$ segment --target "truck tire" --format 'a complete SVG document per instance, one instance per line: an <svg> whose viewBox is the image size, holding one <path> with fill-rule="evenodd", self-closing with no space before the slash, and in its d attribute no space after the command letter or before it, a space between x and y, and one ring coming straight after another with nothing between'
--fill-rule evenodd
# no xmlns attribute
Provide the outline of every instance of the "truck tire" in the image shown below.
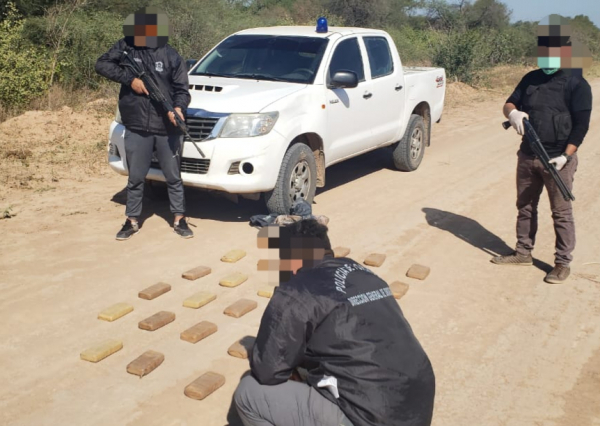
<svg viewBox="0 0 600 426"><path fill-rule="evenodd" d="M289 214L293 203L300 198L305 199L311 205L315 195L317 171L316 162L313 153L309 147L301 142L290 146L283 158L279 174L275 188L271 191L265 193L265 200L269 213L275 213L285 215Z"/></svg>
<svg viewBox="0 0 600 426"><path fill-rule="evenodd" d="M420 115L412 114L407 127L405 134L394 149L393 156L395 167L402 171L412 172L416 170L419 166L423 158L426 145L427 145L425 128L423 119Z"/></svg>

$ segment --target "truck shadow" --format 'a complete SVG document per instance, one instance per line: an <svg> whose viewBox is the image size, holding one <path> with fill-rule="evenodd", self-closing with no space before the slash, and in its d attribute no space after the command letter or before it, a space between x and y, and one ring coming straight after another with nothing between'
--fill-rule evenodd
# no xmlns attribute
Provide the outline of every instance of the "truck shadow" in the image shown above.
<svg viewBox="0 0 600 426"><path fill-rule="evenodd" d="M237 205L230 200L199 189L186 187L185 191L186 203L186 215L193 219L218 221L223 222L249 222L251 216L266 213L264 202L241 199ZM166 185L162 183L154 183L150 185L146 184L144 190L143 208L140 219L141 225L147 219L155 215L164 219L169 225L173 225L173 216L169 207L169 200ZM127 198L125 187L111 198L112 202L125 206Z"/></svg>
<svg viewBox="0 0 600 426"><path fill-rule="evenodd" d="M478 222L469 218L449 212L433 208L423 208L422 210L429 225L450 233L467 243L479 249L492 256L511 254L515 250L506 244L501 238L489 231ZM552 270L552 266L538 259L533 259L534 266L543 271L548 272Z"/></svg>
<svg viewBox="0 0 600 426"><path fill-rule="evenodd" d="M338 187L352 182L366 176L384 169L392 170L396 170L393 163L392 150L390 147L384 147L358 156L334 165L326 169L326 184L324 188L317 188L316 196Z"/></svg>

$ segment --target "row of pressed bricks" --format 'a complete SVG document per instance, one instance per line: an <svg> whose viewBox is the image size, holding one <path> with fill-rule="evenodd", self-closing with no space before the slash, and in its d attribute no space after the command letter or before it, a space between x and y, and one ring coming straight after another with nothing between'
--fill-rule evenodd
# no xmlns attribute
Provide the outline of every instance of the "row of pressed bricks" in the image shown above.
<svg viewBox="0 0 600 426"><path fill-rule="evenodd" d="M184 392L188 397L196 399L203 399L222 386L225 382L224 376L211 372L204 374L185 388ZM148 374L161 365L164 360L164 354L155 351L149 350L133 361L126 368L127 372L142 377ZM121 341L110 340L91 348L81 353L81 359L92 362L98 362L122 349L123 345ZM217 327L214 323L203 321L181 333L181 339L194 344L211 335L217 331ZM174 321L175 313L162 311L142 321L138 325L140 329L154 331ZM225 309L224 314L238 319L258 307L256 301L245 299L241 299ZM101 312L97 318L110 322L114 321L133 311L133 306L123 303L119 303ZM248 336L236 342L227 350L230 355L238 358L247 359L255 338ZM200 292L185 300L183 306L197 309L211 302L216 299L216 295L204 292ZM138 296L143 299L152 300L166 293L171 290L171 285L163 283L159 283L139 292ZM227 287L236 287L247 280L247 276L236 272L220 281L220 285ZM202 266L184 273L181 277L191 280L196 280L211 273L211 268ZM222 261L232 263L236 262L245 256L245 252L238 250L234 250L223 256ZM272 297L272 289L260 290L259 295L265 297Z"/></svg>

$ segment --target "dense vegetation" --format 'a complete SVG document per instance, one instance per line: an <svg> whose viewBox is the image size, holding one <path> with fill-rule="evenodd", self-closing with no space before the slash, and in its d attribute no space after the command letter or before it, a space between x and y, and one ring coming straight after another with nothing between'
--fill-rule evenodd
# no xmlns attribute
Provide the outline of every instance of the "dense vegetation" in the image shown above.
<svg viewBox="0 0 600 426"><path fill-rule="evenodd" d="M155 5L167 12L174 32L170 42L186 58L199 58L218 41L234 31L250 27L280 25L313 25L318 16L328 16L331 25L361 26L387 29L394 38L405 63L416 65L433 65L445 67L450 77L468 83L474 82L483 69L500 64L517 64L530 61L535 52L536 22L510 23L510 10L499 0L202 0L22 0L12 0L0 6L0 112L25 107L32 99L41 97L55 84L69 89L95 89L106 83L93 72L96 58L122 36L122 23L125 16L144 6ZM576 16L571 21L579 39L587 45L597 58L600 53L600 30L585 16Z"/></svg>

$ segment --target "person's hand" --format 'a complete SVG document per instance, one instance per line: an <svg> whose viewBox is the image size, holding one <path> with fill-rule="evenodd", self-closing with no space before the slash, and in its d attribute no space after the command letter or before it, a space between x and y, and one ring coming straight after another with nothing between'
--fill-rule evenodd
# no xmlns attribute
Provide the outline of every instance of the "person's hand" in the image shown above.
<svg viewBox="0 0 600 426"><path fill-rule="evenodd" d="M524 126L523 121L525 118L529 119L529 115L525 113L516 109L514 109L508 116L510 123L515 130L516 130L519 135L524 135Z"/></svg>
<svg viewBox="0 0 600 426"><path fill-rule="evenodd" d="M560 171L566 165L567 161L568 161L566 156L565 155L561 155L561 156L553 158L549 160L549 163L554 165L557 171Z"/></svg>
<svg viewBox="0 0 600 426"><path fill-rule="evenodd" d="M177 126L177 122L176 122L174 114L172 112L168 112L168 117L171 122L174 126ZM180 107L175 107L174 109L178 114L182 121L185 121L182 111Z"/></svg>
<svg viewBox="0 0 600 426"><path fill-rule="evenodd" d="M142 80L138 78L134 78L132 82L131 83L131 87L137 94L141 95L146 94L144 95L149 95L149 93L146 88Z"/></svg>

